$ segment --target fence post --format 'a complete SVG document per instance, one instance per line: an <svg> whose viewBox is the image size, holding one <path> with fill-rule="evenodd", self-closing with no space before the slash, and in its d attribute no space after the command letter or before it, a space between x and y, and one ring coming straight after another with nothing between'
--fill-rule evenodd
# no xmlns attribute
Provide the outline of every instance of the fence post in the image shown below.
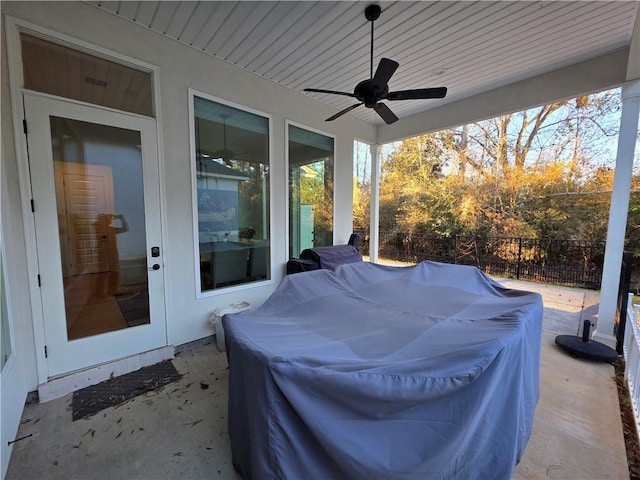
<svg viewBox="0 0 640 480"><path fill-rule="evenodd" d="M454 264L457 264L458 243L458 237L457 233L454 237Z"/></svg>
<svg viewBox="0 0 640 480"><path fill-rule="evenodd" d="M516 270L516 279L520 279L520 264L521 260L522 244L522 237L519 237L519 243L518 254Z"/></svg>
<svg viewBox="0 0 640 480"><path fill-rule="evenodd" d="M616 350L619 354L623 354L624 340L625 331L627 316L627 311L629 296L630 283L632 267L633 253L630 251L623 251L620 279L617 301L617 311L618 323L613 325L616 337Z"/></svg>

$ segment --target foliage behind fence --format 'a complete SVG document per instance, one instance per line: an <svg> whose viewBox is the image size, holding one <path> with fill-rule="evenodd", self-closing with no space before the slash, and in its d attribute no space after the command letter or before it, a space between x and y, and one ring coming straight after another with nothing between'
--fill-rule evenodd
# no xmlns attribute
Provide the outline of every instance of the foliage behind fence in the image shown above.
<svg viewBox="0 0 640 480"><path fill-rule="evenodd" d="M423 234L379 232L379 257L399 261L415 263L426 260L457 264L474 265L487 274L525 280L594 289L600 289L605 247L605 242L552 239L503 238L465 237L461 236L447 237L439 237ZM369 252L368 232L358 231L361 237L360 248L366 256Z"/></svg>

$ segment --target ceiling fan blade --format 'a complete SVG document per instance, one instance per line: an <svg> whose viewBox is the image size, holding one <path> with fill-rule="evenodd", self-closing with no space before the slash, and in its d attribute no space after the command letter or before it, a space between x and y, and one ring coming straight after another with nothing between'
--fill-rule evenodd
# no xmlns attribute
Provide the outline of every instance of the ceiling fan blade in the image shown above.
<svg viewBox="0 0 640 480"><path fill-rule="evenodd" d="M336 114L326 119L326 121L332 121L347 113L352 110L361 105L362 105L361 101L360 103L355 104L348 107L342 110Z"/></svg>
<svg viewBox="0 0 640 480"><path fill-rule="evenodd" d="M385 122L387 124L391 124L397 121L398 117L392 112L386 104L382 103L378 103L373 106L373 108L378 114Z"/></svg>
<svg viewBox="0 0 640 480"><path fill-rule="evenodd" d="M447 91L447 87L438 87L436 88L428 88L408 90L389 92L386 97L387 100L400 100L423 99L430 99L445 98Z"/></svg>
<svg viewBox="0 0 640 480"><path fill-rule="evenodd" d="M354 97L355 99L355 95L352 93L337 91L320 89L306 88L305 87L304 91L311 92L342 95L345 96Z"/></svg>
<svg viewBox="0 0 640 480"><path fill-rule="evenodd" d="M374 83L382 86L386 86L391 77L395 72L399 65L399 63L387 58L382 58L378 66L373 79Z"/></svg>

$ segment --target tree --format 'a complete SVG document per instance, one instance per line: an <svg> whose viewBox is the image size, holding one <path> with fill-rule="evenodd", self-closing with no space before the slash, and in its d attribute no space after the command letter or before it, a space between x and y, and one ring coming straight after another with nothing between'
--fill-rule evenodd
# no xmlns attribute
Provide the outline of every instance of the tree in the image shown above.
<svg viewBox="0 0 640 480"><path fill-rule="evenodd" d="M353 230L359 230L368 229L370 224L370 189L368 193L358 182L356 177L354 177L353 188Z"/></svg>
<svg viewBox="0 0 640 480"><path fill-rule="evenodd" d="M452 203L455 199L437 182L443 178L447 160L447 145L453 140L453 133L448 130L435 134L425 135L405 140L396 146L382 166L380 192L380 226L390 230L415 231L436 230L444 234L456 227L450 214Z"/></svg>
<svg viewBox="0 0 640 480"><path fill-rule="evenodd" d="M369 145L356 141L354 144L354 167L353 190L353 230L368 230L370 223L371 176L371 157L369 149Z"/></svg>
<svg viewBox="0 0 640 480"><path fill-rule="evenodd" d="M492 236L584 238L604 239L610 194L596 193L610 191L615 149L608 140L616 137L619 120L620 100L619 89L594 94L505 115L451 130L433 133L405 140L396 145L382 166L380 209L380 229L410 232L427 232L444 236L456 234Z"/></svg>
<svg viewBox="0 0 640 480"><path fill-rule="evenodd" d="M564 209L558 198L552 199L549 195L592 190L588 183L595 181L589 175L595 164L601 164L605 158L611 164L613 160L609 142L603 141L616 135L619 119L619 91L607 91L490 119L470 125L458 135L466 140L453 145L457 148L452 158L458 162L457 173L469 180L465 189L480 204L478 209L484 218L478 222L477 229L495 235L508 236L539 237L552 234L570 237L570 232L584 231L585 211L594 206L591 202L574 203L573 209ZM599 202L597 208L606 208Z"/></svg>

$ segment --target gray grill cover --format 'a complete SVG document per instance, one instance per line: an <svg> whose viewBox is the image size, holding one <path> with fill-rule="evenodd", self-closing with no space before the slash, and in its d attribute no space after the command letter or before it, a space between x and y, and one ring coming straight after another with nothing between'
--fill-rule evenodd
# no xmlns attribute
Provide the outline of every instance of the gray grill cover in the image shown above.
<svg viewBox="0 0 640 480"><path fill-rule="evenodd" d="M300 255L300 260L311 260L318 264L320 268L334 270L339 266L347 263L362 262L362 254L355 246L349 245L333 245L335 246L316 247L303 250Z"/></svg>
<svg viewBox="0 0 640 480"><path fill-rule="evenodd" d="M539 364L543 300L539 294L505 289L473 267L424 262L413 267L389 267L368 263L354 263L338 267L335 272L318 270L285 277L271 297L254 312L224 316L223 320L229 361L229 429L233 461L245 479L423 479L476 478L509 479L529 439L539 390Z"/></svg>

